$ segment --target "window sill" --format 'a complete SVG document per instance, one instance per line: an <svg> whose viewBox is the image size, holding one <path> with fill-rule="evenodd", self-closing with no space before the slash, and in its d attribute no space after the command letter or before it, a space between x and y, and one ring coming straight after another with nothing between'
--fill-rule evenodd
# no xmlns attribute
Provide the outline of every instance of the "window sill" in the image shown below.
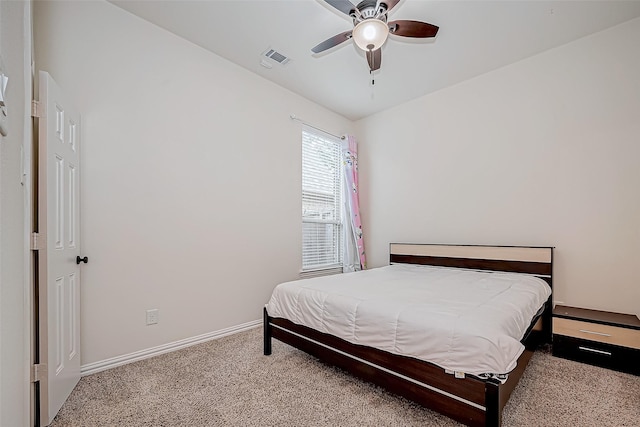
<svg viewBox="0 0 640 427"><path fill-rule="evenodd" d="M342 266L330 266L332 267L321 268L309 270L304 270L300 271L299 277L303 279L306 278L318 277L338 274L342 274L343 270Z"/></svg>

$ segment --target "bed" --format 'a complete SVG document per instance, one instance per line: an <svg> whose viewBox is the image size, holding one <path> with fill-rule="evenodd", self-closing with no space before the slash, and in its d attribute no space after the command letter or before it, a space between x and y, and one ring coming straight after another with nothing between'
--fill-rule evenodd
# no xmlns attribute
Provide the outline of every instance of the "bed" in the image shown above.
<svg viewBox="0 0 640 427"><path fill-rule="evenodd" d="M394 243L390 245L390 266L360 272L338 275L339 279L317 278L278 285L264 311L264 355L272 353L271 340L275 338L386 389L468 425L500 426L502 418L502 411L537 346L551 341L553 247L443 245ZM505 296L518 286L506 280L513 280L526 290L535 288L535 302L529 302L534 308L517 308L517 313L506 316L509 331L520 339L498 336L497 343L486 344L494 335L494 329L487 329L486 336L479 336L475 345L471 336L462 335L465 328L444 331L450 337L465 337L460 339L439 340L433 331L438 324L466 323L462 321L439 321L416 302L424 300L427 306L440 307L435 293L415 294L415 277L429 277L429 290L440 288L449 301L456 295L460 302L453 300L453 312L442 309L444 319L463 319L468 311L478 311L482 320L470 323L489 324L492 317L501 317L513 302ZM396 321L388 341L384 336L385 316ZM344 319L352 318L355 310L360 324L352 326L343 325ZM317 322L318 314L313 314L313 305L322 305L322 323ZM402 303L396 294L407 294L414 303ZM293 289L297 294L285 303L287 288ZM453 358L456 352L468 356L460 359ZM417 318L418 327L407 319ZM377 316L382 323L371 324ZM380 311L387 305L392 312ZM479 368L470 362L477 359ZM413 342L405 341L411 336L415 338ZM486 350L489 358L481 358ZM526 316L518 313L531 311ZM466 293L474 295L467 299Z"/></svg>

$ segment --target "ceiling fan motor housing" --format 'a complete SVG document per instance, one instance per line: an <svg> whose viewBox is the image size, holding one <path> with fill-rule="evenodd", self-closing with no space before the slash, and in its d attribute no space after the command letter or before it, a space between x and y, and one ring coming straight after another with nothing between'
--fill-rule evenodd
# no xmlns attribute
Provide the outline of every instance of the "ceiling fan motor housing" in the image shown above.
<svg viewBox="0 0 640 427"><path fill-rule="evenodd" d="M380 3L376 9L377 4L379 3L375 0L364 0L359 3L350 15L353 19L354 26L363 21L369 19L377 19L387 23L387 7L385 3Z"/></svg>

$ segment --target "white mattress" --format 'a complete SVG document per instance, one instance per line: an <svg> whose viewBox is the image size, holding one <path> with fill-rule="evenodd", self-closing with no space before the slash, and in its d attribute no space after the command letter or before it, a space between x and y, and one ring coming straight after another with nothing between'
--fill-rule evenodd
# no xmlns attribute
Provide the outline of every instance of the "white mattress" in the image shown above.
<svg viewBox="0 0 640 427"><path fill-rule="evenodd" d="M535 315L550 296L551 290L544 280L524 274L496 273L403 264L396 264L381 268L283 283L276 287L266 307L270 316L284 318L301 325L339 337L351 343L373 347L392 353L413 357L433 363L445 369L474 375L493 374L506 374L515 368L517 359L525 348L520 342Z"/></svg>

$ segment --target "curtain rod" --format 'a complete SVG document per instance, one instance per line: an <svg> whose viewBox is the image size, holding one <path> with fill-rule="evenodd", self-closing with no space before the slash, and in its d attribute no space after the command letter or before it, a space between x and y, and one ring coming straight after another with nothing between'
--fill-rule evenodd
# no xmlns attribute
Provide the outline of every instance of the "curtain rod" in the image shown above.
<svg viewBox="0 0 640 427"><path fill-rule="evenodd" d="M325 133L329 135L339 139L343 140L346 138L343 136L339 136L332 134L332 133L325 130L312 125L299 118L294 114L291 114L290 117L291 120L297 121L307 126Z"/></svg>

